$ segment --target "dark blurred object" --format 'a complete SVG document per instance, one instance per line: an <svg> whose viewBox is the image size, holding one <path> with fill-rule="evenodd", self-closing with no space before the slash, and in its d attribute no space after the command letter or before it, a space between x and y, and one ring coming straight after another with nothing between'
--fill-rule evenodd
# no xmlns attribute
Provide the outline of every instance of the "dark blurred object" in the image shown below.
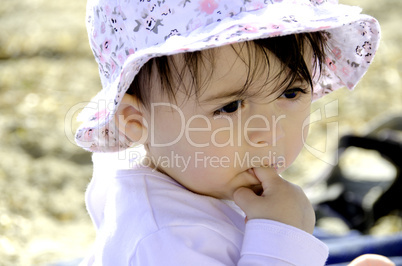
<svg viewBox="0 0 402 266"><path fill-rule="evenodd" d="M402 116L396 116L381 121L370 130L365 136L345 135L340 139L338 147L338 164L331 168L319 178L326 183L326 191L317 202L315 206L317 221L330 217L341 219L349 228L349 232L345 235L334 235L320 228L316 228L314 235L326 243L329 248L329 257L326 265L337 266L344 266L357 257L369 253L382 255L388 257L398 266L402 266L402 232L386 236L374 236L369 234L374 225L382 218L391 214L402 217L402 176L401 172L402 166ZM393 169L389 173L393 173L392 179L382 180L383 168L379 171L372 171L376 161L365 160L363 155L374 151L379 155L375 157L377 161L386 160ZM356 161L346 160L349 164L343 164L347 151L355 149L361 150L359 161L363 160L362 166L357 165ZM356 168L351 174L348 168ZM371 178L377 174L381 174L376 178ZM375 190L374 197L370 195Z"/></svg>
<svg viewBox="0 0 402 266"><path fill-rule="evenodd" d="M386 120L375 127L365 136L345 135L340 140L338 150L338 162L346 150L351 147L355 147L366 150L372 150L376 151L386 160L394 166L396 175L392 181L376 181L347 178L342 168L339 163L330 170L322 179L326 180L328 194L326 192L315 207L316 211L317 220L324 217L334 217L342 219L350 228L357 230L363 233L367 233L376 222L382 217L391 213L402 217L402 178L401 174L402 162L402 141L401 137L402 129L402 117L398 116ZM368 206L363 202L365 196L374 188L380 188L383 193Z"/></svg>

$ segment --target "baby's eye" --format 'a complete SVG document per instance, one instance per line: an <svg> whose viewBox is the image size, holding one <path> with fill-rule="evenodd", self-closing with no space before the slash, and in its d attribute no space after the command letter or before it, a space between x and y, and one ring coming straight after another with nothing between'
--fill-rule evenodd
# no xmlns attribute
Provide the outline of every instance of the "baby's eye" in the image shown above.
<svg viewBox="0 0 402 266"><path fill-rule="evenodd" d="M241 106L243 101L244 100L236 100L238 101L234 101L226 105L221 108L220 108L214 112L214 115L219 115L224 113L228 114L236 112Z"/></svg>
<svg viewBox="0 0 402 266"><path fill-rule="evenodd" d="M293 89L289 89L284 92L283 93L280 97L283 98L289 99L293 99L297 98L301 94L306 94L307 92L307 90L302 88L291 88Z"/></svg>

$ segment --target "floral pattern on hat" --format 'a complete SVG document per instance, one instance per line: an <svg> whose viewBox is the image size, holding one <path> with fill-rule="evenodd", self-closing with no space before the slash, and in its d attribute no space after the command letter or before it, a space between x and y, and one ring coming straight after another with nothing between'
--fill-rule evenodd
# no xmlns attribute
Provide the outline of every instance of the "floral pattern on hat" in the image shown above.
<svg viewBox="0 0 402 266"><path fill-rule="evenodd" d="M76 133L76 143L89 151L117 151L127 148L132 144L115 126L114 115L123 96L140 69L150 58L155 57L205 49L256 39L273 37L304 32L324 31L328 39L327 59L319 80L314 80L314 100L318 99L334 90L345 86L352 90L367 70L376 52L379 41L379 24L372 16L360 15L360 8L338 5L336 0L172 0L168 1L148 0L89 0L87 7L87 29L91 47L98 65L103 89L82 112L78 118L84 122Z"/></svg>

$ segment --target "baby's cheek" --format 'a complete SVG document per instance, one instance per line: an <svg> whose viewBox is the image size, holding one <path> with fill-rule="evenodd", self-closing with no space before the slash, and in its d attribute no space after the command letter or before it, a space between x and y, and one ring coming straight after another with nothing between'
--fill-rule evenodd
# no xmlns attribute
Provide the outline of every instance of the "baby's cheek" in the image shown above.
<svg viewBox="0 0 402 266"><path fill-rule="evenodd" d="M309 110L311 109L306 109L303 116L299 119L300 123L300 128L302 132L302 140L303 144L304 144L307 138L309 130L310 120L310 114Z"/></svg>
<svg viewBox="0 0 402 266"><path fill-rule="evenodd" d="M207 131L203 131L199 129L191 129L184 133L182 138L185 138L186 143L190 146L188 147L195 150L201 148L207 147L211 145L210 137L210 133L206 130Z"/></svg>
<svg viewBox="0 0 402 266"><path fill-rule="evenodd" d="M308 136L309 130L309 123L307 123L304 127L302 131L302 140L303 144L305 143Z"/></svg>

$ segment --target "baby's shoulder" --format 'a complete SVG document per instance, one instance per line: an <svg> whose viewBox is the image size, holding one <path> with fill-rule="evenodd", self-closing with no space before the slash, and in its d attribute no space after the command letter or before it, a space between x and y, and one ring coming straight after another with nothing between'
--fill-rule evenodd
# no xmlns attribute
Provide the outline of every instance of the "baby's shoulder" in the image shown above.
<svg viewBox="0 0 402 266"><path fill-rule="evenodd" d="M145 223L148 228L153 224L154 231L164 227L185 225L203 225L207 226L213 223L215 228L217 224L233 224L234 221L244 221L240 214L224 201L211 197L197 194L187 189L168 176L158 172L147 169L138 169L134 170L125 170L117 173L114 183L114 187L115 208L125 208L122 211L137 221L137 223Z"/></svg>
<svg viewBox="0 0 402 266"><path fill-rule="evenodd" d="M105 245L115 246L121 246L121 243L134 249L142 240L154 237L162 237L172 239L189 237L196 232L203 237L212 236L224 239L239 246L241 245L242 233L244 229L244 217L231 207L227 202L214 198L193 193L169 177L158 172L139 170L130 170L118 171L108 184L104 208L102 215L102 225L97 233L104 236L98 238L106 240Z"/></svg>

